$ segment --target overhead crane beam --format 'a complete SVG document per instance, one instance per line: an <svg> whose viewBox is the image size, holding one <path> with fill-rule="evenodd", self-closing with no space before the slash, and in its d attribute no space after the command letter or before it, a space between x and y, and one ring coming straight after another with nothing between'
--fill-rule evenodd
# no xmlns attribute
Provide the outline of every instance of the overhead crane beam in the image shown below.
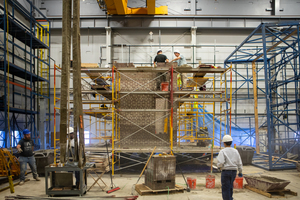
<svg viewBox="0 0 300 200"><path fill-rule="evenodd" d="M126 15L128 12L127 3L129 2L126 0L113 0L116 10L118 15Z"/></svg>
<svg viewBox="0 0 300 200"><path fill-rule="evenodd" d="M155 0L147 0L147 7L131 8L127 8L128 0L105 0L106 7L107 9L107 13L110 15L132 15L136 14L143 15L167 15L168 13L168 7L166 6L155 7Z"/></svg>

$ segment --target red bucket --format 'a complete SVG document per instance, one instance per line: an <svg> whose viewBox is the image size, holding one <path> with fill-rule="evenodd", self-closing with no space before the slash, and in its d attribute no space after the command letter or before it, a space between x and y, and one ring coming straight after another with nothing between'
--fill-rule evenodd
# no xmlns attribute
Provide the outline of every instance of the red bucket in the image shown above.
<svg viewBox="0 0 300 200"><path fill-rule="evenodd" d="M235 179L234 183L233 184L234 189L243 189L243 177L238 177L238 175Z"/></svg>
<svg viewBox="0 0 300 200"><path fill-rule="evenodd" d="M196 189L196 178L187 177L187 182L190 189Z"/></svg>
<svg viewBox="0 0 300 200"><path fill-rule="evenodd" d="M213 175L207 175L206 178L206 188L211 189L215 188L215 176Z"/></svg>
<svg viewBox="0 0 300 200"><path fill-rule="evenodd" d="M168 91L169 90L168 85L169 87L169 83L168 82L164 82L162 83L161 84L161 91Z"/></svg>

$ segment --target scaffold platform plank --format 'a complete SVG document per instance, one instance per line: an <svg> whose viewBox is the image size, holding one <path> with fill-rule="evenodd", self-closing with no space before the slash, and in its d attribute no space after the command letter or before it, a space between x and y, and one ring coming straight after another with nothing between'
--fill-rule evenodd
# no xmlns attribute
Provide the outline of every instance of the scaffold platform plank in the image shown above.
<svg viewBox="0 0 300 200"><path fill-rule="evenodd" d="M224 68L175 68L175 71L181 73L223 73L227 70ZM159 72L164 72L169 71L169 68L145 68L139 67L141 68L121 68L117 69L117 71L122 72L154 72L158 73ZM110 68L81 68L81 72L84 73L105 73L110 72L113 70ZM73 71L71 68L70 73L73 73Z"/></svg>
<svg viewBox="0 0 300 200"><path fill-rule="evenodd" d="M188 90L186 91L176 91L172 94L177 95L183 95L187 94L194 95L219 95L225 93L225 91L196 91ZM107 94L111 95L112 93L112 91L111 90L107 91L109 90L82 90L82 94ZM155 93L148 91L120 91L118 92L120 95L129 94L127 93L138 95L143 95L147 94L151 95ZM155 91L156 94L163 95L168 95L171 93L168 91ZM73 93L72 89L71 91L70 89L70 93Z"/></svg>
<svg viewBox="0 0 300 200"><path fill-rule="evenodd" d="M172 188L168 189L168 188L161 190L153 190L148 187L144 184L137 184L136 186L135 184L135 189L141 196L148 195L153 195L170 194L183 193L185 189L185 188L178 185L175 185L175 188Z"/></svg>
<svg viewBox="0 0 300 200"><path fill-rule="evenodd" d="M174 153L211 153L211 149L207 147L199 147L195 146L191 147L181 146L183 147L174 147L173 150ZM139 148L141 149L135 148L115 148L114 150L115 152L126 153L150 153L154 150L153 149L149 148ZM106 152L106 148L105 146L101 147L92 147L86 146L85 150L89 151ZM158 146L155 150L155 154L156 153L166 152L170 150L169 146L165 148L159 147ZM213 149L213 153L218 153L221 149L217 147ZM112 149L110 146L107 150L112 151Z"/></svg>

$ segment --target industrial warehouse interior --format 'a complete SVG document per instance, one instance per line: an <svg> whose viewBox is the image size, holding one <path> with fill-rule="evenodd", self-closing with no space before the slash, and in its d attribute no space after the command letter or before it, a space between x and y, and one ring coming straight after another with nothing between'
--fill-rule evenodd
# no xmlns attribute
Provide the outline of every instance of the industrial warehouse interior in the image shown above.
<svg viewBox="0 0 300 200"><path fill-rule="evenodd" d="M181 200L214 200L286 198L292 200L299 199L300 185L300 0L0 0L0 199L10 200L25 199L56 199Z"/></svg>

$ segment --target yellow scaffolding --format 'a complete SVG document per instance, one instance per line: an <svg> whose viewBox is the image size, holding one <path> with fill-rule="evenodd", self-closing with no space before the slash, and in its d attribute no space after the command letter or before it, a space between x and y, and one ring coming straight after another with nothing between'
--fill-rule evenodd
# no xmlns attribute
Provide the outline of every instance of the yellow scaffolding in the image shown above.
<svg viewBox="0 0 300 200"><path fill-rule="evenodd" d="M177 144L179 145L183 140L204 141L211 141L214 145L215 135L215 107L217 102L228 101L221 97L227 97L227 86L225 87L225 91L216 91L216 82L216 77L193 77L194 82L196 82L196 86L202 85L209 80L212 82L212 90L205 92L206 91L200 92L194 90L194 94L186 96L184 91L181 95L180 91L170 92L170 96L174 94L178 97L186 97L179 101L179 106L177 112L175 112L180 120L178 120L178 137ZM124 110L119 110L120 106L120 94L125 94L121 92L121 77L122 71L114 67L107 71L112 74L111 79L110 92L111 90L111 106L107 115L111 113L111 135L106 133L110 130L106 127L109 121L104 122L103 130L97 122L96 131L100 136L93 139L105 139L103 140L111 139L112 147L112 173L114 176L115 170L115 164L121 161L116 154L121 153L120 146L120 119L121 115L119 114ZM164 132L170 131L170 149L173 149L172 128L173 128L170 116L161 119L165 121L164 128ZM198 135L196 130L206 130L208 123L213 125L213 135ZM195 73L203 74L204 73L220 73L226 77L225 69L221 70L217 69L213 71L209 69L207 71L201 72L196 71ZM90 76L94 74L100 78L104 79L103 75L97 74L97 70L93 71L92 70L87 73L90 73L89 78L94 79ZM213 117L210 122L205 121L205 115L209 115L210 113ZM193 126L195 124L199 125L199 120L203 120L204 127ZM96 95L96 99L101 101L100 95ZM207 111L205 108L209 106L212 111ZM200 102L200 99L208 99L207 103L205 100ZM90 104L90 109L92 115L92 104ZM195 102L191 99L188 98L191 97L195 98ZM226 83L227 78L225 77L224 83ZM90 123L92 123L92 119L90 116ZM179 68L177 73L181 73ZM102 109L101 114L105 113ZM93 116L97 117L96 112ZM169 100L174 102L178 100ZM151 71L151 69L147 69L145 70ZM192 68L190 72L194 72ZM166 73L169 73L166 69ZM109 94L103 92L103 94ZM131 91L130 93L135 91Z"/></svg>
<svg viewBox="0 0 300 200"><path fill-rule="evenodd" d="M111 116L111 105L105 106L107 105L103 104L103 108L101 104L89 104L89 108L91 112L86 112L84 113L89 115L90 123L91 124L95 123L95 131L92 131L92 127L90 124L90 134L94 135L93 136L88 138L90 141L93 140L99 140L100 143L102 139L103 140L111 139L111 135L106 134L112 130L111 126L108 125L111 124L111 119L109 119ZM96 100L102 100L106 97L102 97L100 94L96 94L95 97ZM95 121L96 122L92 122L92 117L94 117ZM101 118L100 119L99 114L101 114ZM92 110L96 108L96 110Z"/></svg>
<svg viewBox="0 0 300 200"><path fill-rule="evenodd" d="M60 108L56 106L56 102L60 100L60 98L56 97L56 71L60 72L61 68L55 64L54 65L54 99L53 97L54 101L54 134L53 138L54 152L54 163L56 166L57 160L56 161L57 153L57 149L58 151L56 144L59 140L58 138L57 140L56 133L56 114L57 110L61 109Z"/></svg>
<svg viewBox="0 0 300 200"><path fill-rule="evenodd" d="M225 135L227 131L226 129L227 125L227 118L229 113L229 134L230 136L231 134L231 116L232 98L232 65L228 68L227 68L225 72L221 74L220 79L220 87L221 91L223 89L223 85L225 85L224 87L225 93L224 97L226 98L228 97L227 88L227 72L230 71L230 82L229 101L229 106L227 109L223 109L223 103L226 103L224 102L220 102L220 149L222 144L221 142L222 138L222 135ZM222 124L224 120L224 129L222 129ZM221 93L221 99L222 97L223 93L222 95ZM224 82L223 79L223 75L224 77Z"/></svg>
<svg viewBox="0 0 300 200"><path fill-rule="evenodd" d="M38 64L38 70L39 76L47 80L50 74L50 66L46 63L49 63L49 49L39 49L38 52L39 61ZM49 23L45 24L43 24L41 25L37 24L37 38L42 42L49 46ZM43 95L47 96L49 93L49 83L42 81L40 81L39 84L39 91L41 95Z"/></svg>
<svg viewBox="0 0 300 200"><path fill-rule="evenodd" d="M178 114L179 114L178 125L178 141L179 147L182 140L188 140L191 142L202 140L202 141L209 140L213 140L215 132L214 128L215 128L214 124L215 120L214 121L215 115L215 102L184 102L179 105ZM207 130L205 118L206 114L212 114L213 116L212 122L213 126L213 133L212 137L208 137L202 134L196 134L200 130ZM202 85L208 80L212 80L213 90L211 91L215 92L215 78L213 77L195 78L197 77L187 77L192 80L193 78L194 82L189 84L186 86L192 88L197 86L196 82ZM209 105L213 106L213 111L209 112L205 110L206 106L210 106ZM198 127L200 117L204 121L201 123L205 126L202 127ZM200 95L190 95L191 98L199 98ZM205 99L207 95L201 95ZM212 97L215 98L214 92ZM199 106L203 108L199 110Z"/></svg>
<svg viewBox="0 0 300 200"><path fill-rule="evenodd" d="M181 142L187 140L191 142L197 141L212 141L212 146L214 146L215 138L215 134L216 102L205 102L205 98L210 99L207 95L203 95L204 102L186 102L179 104L178 113L178 145L180 146ZM228 114L231 116L231 112L232 100L232 81L230 81L230 92L227 91L227 72L230 71L230 77L232 77L231 67L221 74L220 79L220 87L218 88L220 91L220 100L224 97L227 98L229 92L230 98L225 101L220 101L220 141L222 133L226 133L226 129L222 129L222 122L226 126ZM188 77L188 79L193 80L191 83L187 84L188 88L192 89L198 85L205 85L206 81L210 80L212 84L212 99L216 99L216 80L219 78L213 77ZM207 131L208 125L212 125L213 127L213 132L210 136L196 133L201 129ZM223 111L223 104L229 101L229 109ZM205 115L209 114L213 115L212 116L212 120L208 122L205 119ZM199 98L200 95L190 95L189 98ZM203 126L199 128L199 120L203 120L202 122ZM211 111L206 111L206 106L209 106ZM231 135L231 122L230 126L229 130ZM230 121L232 120L230 116ZM220 146L221 148L221 141Z"/></svg>

